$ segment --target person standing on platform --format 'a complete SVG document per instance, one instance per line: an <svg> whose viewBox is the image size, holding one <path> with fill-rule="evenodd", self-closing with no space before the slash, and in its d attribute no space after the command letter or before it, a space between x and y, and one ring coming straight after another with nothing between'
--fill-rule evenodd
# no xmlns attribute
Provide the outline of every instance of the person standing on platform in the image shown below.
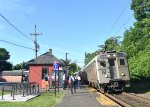
<svg viewBox="0 0 150 107"><path fill-rule="evenodd" d="M46 87L46 91L50 90L49 89L49 75L47 74L45 75Z"/></svg>
<svg viewBox="0 0 150 107"><path fill-rule="evenodd" d="M78 80L78 88L81 88L81 78L79 74L77 78Z"/></svg>
<svg viewBox="0 0 150 107"><path fill-rule="evenodd" d="M63 84L63 89L66 90L66 74L64 72L63 77L63 83L62 86Z"/></svg>
<svg viewBox="0 0 150 107"><path fill-rule="evenodd" d="M70 80L71 84L70 85L72 95L73 93L73 87L74 89L74 93L76 93L76 92L75 79L76 78L72 75L71 74Z"/></svg>

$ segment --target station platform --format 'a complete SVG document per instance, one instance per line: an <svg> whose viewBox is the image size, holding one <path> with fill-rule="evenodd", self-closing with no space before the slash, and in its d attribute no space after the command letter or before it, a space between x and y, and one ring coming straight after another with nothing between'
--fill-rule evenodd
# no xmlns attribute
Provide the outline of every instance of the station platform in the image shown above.
<svg viewBox="0 0 150 107"><path fill-rule="evenodd" d="M61 103L56 106L57 107L102 107L102 106L96 99L97 95L93 93L92 93L89 91L87 86L85 85L80 88L82 89L76 89L76 93L72 94L71 95L71 91L70 88L69 88L65 90L62 91L65 93L65 95Z"/></svg>
<svg viewBox="0 0 150 107"><path fill-rule="evenodd" d="M21 94L15 95L14 100L13 97L10 95L12 94L5 94L3 97L3 99L1 98L0 97L0 103L1 101L8 102L22 102L30 100L38 96L40 95L38 94L32 95L28 95L23 97L23 95ZM1 96L0 96L1 97L3 96Z"/></svg>

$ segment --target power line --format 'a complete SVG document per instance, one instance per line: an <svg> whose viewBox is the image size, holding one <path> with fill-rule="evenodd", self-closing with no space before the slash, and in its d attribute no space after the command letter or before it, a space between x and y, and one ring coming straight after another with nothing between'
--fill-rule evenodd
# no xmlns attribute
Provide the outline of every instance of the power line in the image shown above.
<svg viewBox="0 0 150 107"><path fill-rule="evenodd" d="M114 27L118 22L120 18L124 12L130 1L131 0L129 0L125 6L120 14L117 19L112 26L107 35L108 37L109 35L113 29Z"/></svg>
<svg viewBox="0 0 150 107"><path fill-rule="evenodd" d="M13 45L24 48L29 49L34 51L36 50L25 46L24 46L17 44L9 42L4 40L0 40L2 42L3 42Z"/></svg>
<svg viewBox="0 0 150 107"><path fill-rule="evenodd" d="M17 28L9 21L1 14L0 15L7 23L8 23L16 30L22 35L27 38L33 41L35 41L24 34L24 33Z"/></svg>
<svg viewBox="0 0 150 107"><path fill-rule="evenodd" d="M31 23L32 25L36 25L35 24L29 15L25 12L24 13L24 14L28 19Z"/></svg>
<svg viewBox="0 0 150 107"><path fill-rule="evenodd" d="M18 21L18 19L17 19L13 16L11 12L7 11L9 10L3 6L2 7L5 11L5 13L9 14L9 16L13 18L13 19ZM20 22L16 23L23 28L25 27L20 23Z"/></svg>
<svg viewBox="0 0 150 107"><path fill-rule="evenodd" d="M125 20L127 21L118 29L114 35L114 36L119 32L120 32L121 29L128 23L132 16L131 16L127 19L129 20Z"/></svg>

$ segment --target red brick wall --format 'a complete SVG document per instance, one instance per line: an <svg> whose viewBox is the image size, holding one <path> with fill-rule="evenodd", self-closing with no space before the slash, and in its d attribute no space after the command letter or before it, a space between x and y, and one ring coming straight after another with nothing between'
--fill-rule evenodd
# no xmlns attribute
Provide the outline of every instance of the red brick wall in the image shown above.
<svg viewBox="0 0 150 107"><path fill-rule="evenodd" d="M29 82L36 82L40 84L41 86L41 78L42 72L41 74L42 68L41 66L30 66L29 69Z"/></svg>
<svg viewBox="0 0 150 107"><path fill-rule="evenodd" d="M52 73L53 72L51 72L53 68L53 66L30 66L29 69L29 82L36 82L40 84L38 85L41 85L42 79L42 69L43 67L48 69L50 77L50 85L53 83L51 82L52 80L51 81L52 77L51 79Z"/></svg>
<svg viewBox="0 0 150 107"><path fill-rule="evenodd" d="M52 74L53 66L50 66L49 69L49 73L50 79L49 82L51 86L52 84Z"/></svg>

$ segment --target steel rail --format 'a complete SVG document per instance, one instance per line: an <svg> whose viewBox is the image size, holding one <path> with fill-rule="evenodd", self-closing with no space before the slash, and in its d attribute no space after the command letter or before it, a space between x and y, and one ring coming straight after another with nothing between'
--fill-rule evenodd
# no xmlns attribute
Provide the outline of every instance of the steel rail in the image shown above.
<svg viewBox="0 0 150 107"><path fill-rule="evenodd" d="M103 94L118 104L123 107L133 107L133 106L115 97L110 94L107 93Z"/></svg>

